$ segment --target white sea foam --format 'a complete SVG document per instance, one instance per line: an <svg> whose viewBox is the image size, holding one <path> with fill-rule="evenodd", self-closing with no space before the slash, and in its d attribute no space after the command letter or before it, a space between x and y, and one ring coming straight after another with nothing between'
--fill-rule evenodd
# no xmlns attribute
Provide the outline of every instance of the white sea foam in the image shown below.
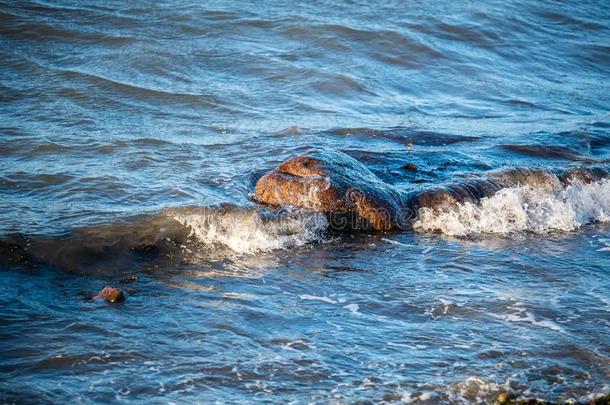
<svg viewBox="0 0 610 405"><path fill-rule="evenodd" d="M351 313L355 314L359 314L359 305L357 304L352 303L344 306L342 307L348 309Z"/></svg>
<svg viewBox="0 0 610 405"><path fill-rule="evenodd" d="M606 238L601 238L597 239L598 242L604 245L604 246L598 249L597 250L597 251L602 252L610 252L610 239Z"/></svg>
<svg viewBox="0 0 610 405"><path fill-rule="evenodd" d="M172 217L190 230L190 237L203 244L213 246L222 245L239 254L247 254L285 248L297 247L321 238L321 234L328 224L324 214L302 211L285 213L271 217L265 217L255 209L239 209L233 208L228 210L214 209L193 210L184 212L180 211L172 213Z"/></svg>
<svg viewBox="0 0 610 405"><path fill-rule="evenodd" d="M488 402L490 398L496 397L498 393L507 391L509 384L499 384L491 381L487 381L475 376L471 376L465 380L455 383L450 386L450 396L453 402L464 402L468 403L475 402L477 403Z"/></svg>
<svg viewBox="0 0 610 405"><path fill-rule="evenodd" d="M591 184L574 183L555 192L527 187L512 187L500 191L491 197L482 199L478 204L466 203L453 207L435 211L429 208L422 208L414 225L415 230L425 232L441 232L448 235L459 236L484 233L505 234L520 232L546 233L553 231L571 231L585 224L597 221L602 222L610 222L610 179L605 179Z"/></svg>
<svg viewBox="0 0 610 405"><path fill-rule="evenodd" d="M507 315L505 319L511 322L525 322L530 323L533 325L550 329L554 331L562 333L563 329L553 322L546 320L537 320L530 312L524 311L519 313L511 314Z"/></svg>
<svg viewBox="0 0 610 405"><path fill-rule="evenodd" d="M519 322L532 324L532 325L549 329L560 333L564 333L564 330L560 326L553 322L549 320L543 320L535 318L533 314L527 310L522 302L517 302L507 308L512 312L508 314L493 314L492 316L498 319L504 320L510 322Z"/></svg>

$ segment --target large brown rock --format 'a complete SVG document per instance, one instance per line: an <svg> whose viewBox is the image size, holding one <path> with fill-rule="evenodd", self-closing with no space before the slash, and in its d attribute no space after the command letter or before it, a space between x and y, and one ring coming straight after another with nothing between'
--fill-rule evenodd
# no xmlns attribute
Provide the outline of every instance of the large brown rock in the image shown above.
<svg viewBox="0 0 610 405"><path fill-rule="evenodd" d="M351 222L344 225L350 228L367 227L377 230L387 230L396 226L397 217L405 205L404 196L392 186L384 182L362 164L341 152L317 151L289 159L261 178L255 186L254 197L259 202L275 205L290 205L336 215L354 215ZM347 217L341 217L342 221Z"/></svg>
<svg viewBox="0 0 610 405"><path fill-rule="evenodd" d="M331 227L336 228L385 230L409 227L421 208L430 208L436 210L446 209L465 202L476 203L483 198L492 196L501 189L518 186L525 186L550 192L554 192L575 181L588 182L609 176L609 171L599 168L586 168L572 169L557 175L545 170L521 168L514 168L461 178L456 181L415 192L407 192L383 181L361 163L341 152L315 151L289 159L261 178L255 186L254 199L262 203L274 205L290 205L331 214Z"/></svg>

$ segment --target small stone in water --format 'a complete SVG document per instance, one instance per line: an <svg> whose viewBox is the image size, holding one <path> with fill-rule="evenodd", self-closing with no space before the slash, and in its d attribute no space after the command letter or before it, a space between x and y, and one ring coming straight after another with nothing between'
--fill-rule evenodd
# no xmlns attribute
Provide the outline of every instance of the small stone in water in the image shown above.
<svg viewBox="0 0 610 405"><path fill-rule="evenodd" d="M103 299L111 303L122 301L126 298L123 292L116 288L107 286L94 298L99 299Z"/></svg>

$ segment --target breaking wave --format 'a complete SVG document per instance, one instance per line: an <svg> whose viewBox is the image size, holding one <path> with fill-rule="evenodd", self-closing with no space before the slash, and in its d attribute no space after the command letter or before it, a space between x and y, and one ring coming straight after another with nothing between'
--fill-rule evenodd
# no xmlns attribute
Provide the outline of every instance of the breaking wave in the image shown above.
<svg viewBox="0 0 610 405"><path fill-rule="evenodd" d="M122 269L127 264L147 263L162 260L196 261L232 257L293 248L325 240L338 229L335 215L290 207L274 209L257 206L242 207L226 204L213 207L190 207L168 208L152 215L142 215L114 223L74 229L58 236L29 235L15 234L0 238L0 260L31 265L46 264L69 269ZM478 194L489 191L485 187L491 183L500 188L501 182L471 182L426 191L428 205L418 209L414 223L409 222L404 229L458 236L481 234L496 234L505 235L522 232L543 234L555 231L571 231L592 222L610 222L610 178L592 180L587 171L571 172L571 176L558 177L548 172L522 171L502 172L496 178L511 176L530 182L515 186L502 188L493 194L477 199ZM458 197L445 199L446 195Z"/></svg>
<svg viewBox="0 0 610 405"><path fill-rule="evenodd" d="M246 254L300 246L320 239L328 224L324 214L300 210L289 210L276 213L253 209L243 209L236 207L230 207L212 210L205 209L177 212L173 214L173 218L189 229L191 238L204 245L216 246L220 245L226 247L239 254Z"/></svg>
<svg viewBox="0 0 610 405"><path fill-rule="evenodd" d="M327 225L326 217L322 214L301 210L270 210L225 205L221 207L176 208L166 209L154 215L134 217L122 222L76 229L62 236L43 236L17 234L0 238L0 260L30 265L46 264L68 269L119 269L130 263L145 263L151 260L167 260L196 261L202 258L214 258L256 253L285 248L293 248L322 239Z"/></svg>
<svg viewBox="0 0 610 405"><path fill-rule="evenodd" d="M452 207L439 209L420 208L418 218L412 226L416 231L441 233L453 236L464 236L476 234L496 234L505 235L518 232L527 232L543 234L555 231L572 231L588 223L610 221L610 179L605 179L587 184L576 182L554 191L548 189L523 186L512 187L500 190L492 196L483 198L477 203L466 202Z"/></svg>

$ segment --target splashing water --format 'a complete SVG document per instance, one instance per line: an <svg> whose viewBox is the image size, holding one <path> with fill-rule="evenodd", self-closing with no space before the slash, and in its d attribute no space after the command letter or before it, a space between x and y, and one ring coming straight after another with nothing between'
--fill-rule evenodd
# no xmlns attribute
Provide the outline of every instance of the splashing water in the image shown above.
<svg viewBox="0 0 610 405"><path fill-rule="evenodd" d="M529 232L542 234L554 231L571 231L591 222L606 222L610 220L610 180L606 179L589 184L577 182L569 185L557 192L550 192L540 188L524 187L513 187L501 190L491 197L485 198L475 204L468 202L454 207L437 210L422 208L419 213L419 217L414 224L414 229L423 232L440 232L447 235L458 236L487 233L505 235L517 232Z"/></svg>
<svg viewBox="0 0 610 405"><path fill-rule="evenodd" d="M323 233L328 224L324 214L299 210L295 210L265 217L261 211L254 209L232 209L228 211L215 209L203 209L192 212L169 214L176 220L190 229L190 237L203 245L214 246L221 245L239 254L245 254L297 247L309 243L322 240Z"/></svg>

